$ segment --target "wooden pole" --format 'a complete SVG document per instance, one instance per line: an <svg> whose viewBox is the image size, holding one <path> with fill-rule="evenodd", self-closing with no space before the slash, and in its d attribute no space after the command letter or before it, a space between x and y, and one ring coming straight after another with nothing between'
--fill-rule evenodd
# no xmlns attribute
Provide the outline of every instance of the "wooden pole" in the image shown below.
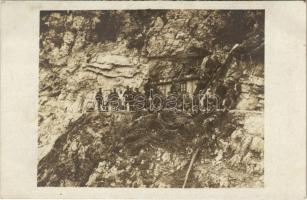
<svg viewBox="0 0 307 200"><path fill-rule="evenodd" d="M191 160L190 163L189 167L185 176L185 178L182 188L185 188L189 175L190 172L193 164L197 155L199 151L199 148L197 148L193 155Z"/></svg>

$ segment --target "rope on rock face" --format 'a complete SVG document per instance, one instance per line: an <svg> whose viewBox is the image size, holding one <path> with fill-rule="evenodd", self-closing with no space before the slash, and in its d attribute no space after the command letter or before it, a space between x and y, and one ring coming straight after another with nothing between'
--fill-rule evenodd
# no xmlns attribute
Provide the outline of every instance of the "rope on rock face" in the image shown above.
<svg viewBox="0 0 307 200"><path fill-rule="evenodd" d="M185 188L189 175L193 164L197 155L199 151L199 148L197 148L193 155L191 160L190 163L189 167L185 176L185 178L182 188Z"/></svg>

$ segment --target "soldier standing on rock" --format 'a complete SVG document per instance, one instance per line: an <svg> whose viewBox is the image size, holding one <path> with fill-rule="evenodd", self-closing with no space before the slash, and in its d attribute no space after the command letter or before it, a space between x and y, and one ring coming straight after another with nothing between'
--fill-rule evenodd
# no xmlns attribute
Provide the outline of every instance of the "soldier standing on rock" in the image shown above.
<svg viewBox="0 0 307 200"><path fill-rule="evenodd" d="M234 96L235 92L231 87L227 92L225 98L222 103L223 108L227 110L232 109L233 109L235 103L234 99L235 101L235 94Z"/></svg>
<svg viewBox="0 0 307 200"><path fill-rule="evenodd" d="M154 92L155 87L154 89L154 84L151 78L148 78L148 81L145 83L144 88L145 95L146 99L146 106L147 108L150 107L150 101L152 100L152 96L155 91Z"/></svg>
<svg viewBox="0 0 307 200"><path fill-rule="evenodd" d="M170 89L171 93L178 93L180 90L180 85L178 79L179 78L174 78L172 81L171 88Z"/></svg>
<svg viewBox="0 0 307 200"><path fill-rule="evenodd" d="M208 77L204 74L200 74L199 80L196 86L196 89L194 91L194 96L201 95L199 94L204 93L206 92L206 88L209 81L209 77Z"/></svg>
<svg viewBox="0 0 307 200"><path fill-rule="evenodd" d="M119 106L120 110L123 110L125 106L125 102L124 91L120 90L116 93L118 93L119 102Z"/></svg>
<svg viewBox="0 0 307 200"><path fill-rule="evenodd" d="M133 102L133 98L134 98L132 89L128 86L126 88L126 92L125 90L124 94L126 105L126 109L129 111L133 109L132 106Z"/></svg>
<svg viewBox="0 0 307 200"><path fill-rule="evenodd" d="M223 101L227 92L227 89L223 81L224 80L219 80L218 84L216 88L215 92L218 97L219 108L221 108L222 104Z"/></svg>
<svg viewBox="0 0 307 200"><path fill-rule="evenodd" d="M116 88L113 88L113 92L110 93L108 97L108 100L112 110L113 110L117 111L119 106L119 96L116 90Z"/></svg>
<svg viewBox="0 0 307 200"><path fill-rule="evenodd" d="M95 97L97 102L98 108L99 113L101 110L101 108L103 100L102 90L100 87L98 92L97 92Z"/></svg>
<svg viewBox="0 0 307 200"><path fill-rule="evenodd" d="M150 92L150 90L151 78L148 78L148 80L144 85L144 90L146 98L149 98Z"/></svg>

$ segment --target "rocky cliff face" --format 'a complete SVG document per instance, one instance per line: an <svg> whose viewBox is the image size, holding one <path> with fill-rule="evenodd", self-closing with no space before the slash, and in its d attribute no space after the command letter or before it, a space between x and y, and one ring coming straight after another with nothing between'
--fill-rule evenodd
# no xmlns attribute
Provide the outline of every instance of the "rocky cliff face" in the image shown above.
<svg viewBox="0 0 307 200"><path fill-rule="evenodd" d="M200 146L201 150L198 156L188 182L188 187L254 187L263 185L263 153L264 67L263 49L264 37L264 11L214 11L192 10L140 10L134 11L58 11L41 13L39 85L39 93L38 186L103 186L126 187L181 187L193 150ZM226 72L210 82L210 87L214 90L218 79L229 81L242 79L242 91L239 96L234 110L193 116L186 114L165 113L144 115L132 113L117 114L86 113L86 106L93 101L98 87L108 90L128 86L142 88L146 78L177 77L180 73L197 74L204 56L215 54L220 62L225 62L229 51L237 43L240 47L227 67ZM219 128L209 133L218 138L204 144L199 144L198 140L201 135L208 135L207 124Z"/></svg>

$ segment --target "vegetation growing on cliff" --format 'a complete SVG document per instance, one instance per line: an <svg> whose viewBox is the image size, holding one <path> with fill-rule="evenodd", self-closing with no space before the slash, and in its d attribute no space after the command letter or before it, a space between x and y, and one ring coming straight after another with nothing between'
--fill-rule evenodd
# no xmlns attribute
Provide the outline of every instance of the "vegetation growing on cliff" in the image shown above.
<svg viewBox="0 0 307 200"><path fill-rule="evenodd" d="M264 10L138 10L122 11L41 11L40 38L39 144L38 186L45 186L163 187L182 187L193 152L199 149L187 182L186 187L257 187L263 185L263 159L264 59ZM182 72L193 75L199 73L201 64L207 55L214 55L220 63L226 63L224 72L210 78L208 88L215 89L219 80L235 84L242 80L242 92L236 96L237 100L233 110L194 114L166 112L154 113L87 113L84 107L89 102L94 101L93 96L99 87L109 90L115 87L123 89L127 86L143 89L147 78L159 79L165 77L177 78ZM227 58L231 49L236 43L240 46L227 62Z"/></svg>

